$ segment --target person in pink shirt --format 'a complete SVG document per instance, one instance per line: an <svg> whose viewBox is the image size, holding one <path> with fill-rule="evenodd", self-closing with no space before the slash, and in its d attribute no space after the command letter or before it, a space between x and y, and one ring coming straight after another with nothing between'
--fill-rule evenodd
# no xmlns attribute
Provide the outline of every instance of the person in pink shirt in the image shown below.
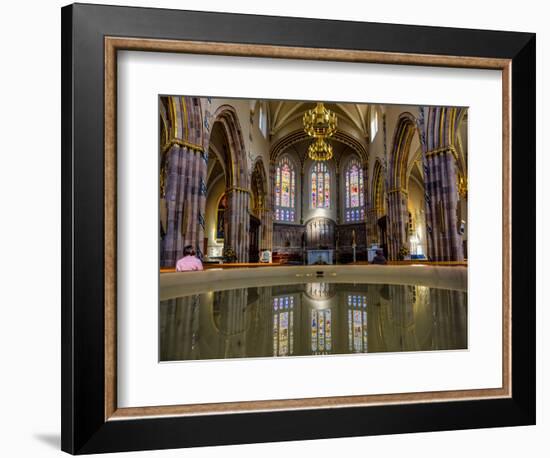
<svg viewBox="0 0 550 458"><path fill-rule="evenodd" d="M176 272L191 271L202 271L203 269L202 262L196 257L191 245L189 245L184 247L183 253L183 257L177 261L176 266Z"/></svg>

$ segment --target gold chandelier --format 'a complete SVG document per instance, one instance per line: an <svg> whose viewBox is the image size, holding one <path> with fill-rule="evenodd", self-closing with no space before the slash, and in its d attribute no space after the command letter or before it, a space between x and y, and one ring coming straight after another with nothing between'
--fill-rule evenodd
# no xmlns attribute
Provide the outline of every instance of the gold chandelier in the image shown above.
<svg viewBox="0 0 550 458"><path fill-rule="evenodd" d="M321 138L317 138L308 148L308 155L312 160L317 161L326 161L330 160L333 156L333 149L331 145Z"/></svg>
<svg viewBox="0 0 550 458"><path fill-rule="evenodd" d="M312 160L319 161L326 161L332 158L333 154L332 146L328 143L327 139L333 136L337 129L337 118L335 113L325 108L323 103L318 102L314 108L306 112L303 117L304 130L310 137L314 138L314 142L308 147L308 155Z"/></svg>

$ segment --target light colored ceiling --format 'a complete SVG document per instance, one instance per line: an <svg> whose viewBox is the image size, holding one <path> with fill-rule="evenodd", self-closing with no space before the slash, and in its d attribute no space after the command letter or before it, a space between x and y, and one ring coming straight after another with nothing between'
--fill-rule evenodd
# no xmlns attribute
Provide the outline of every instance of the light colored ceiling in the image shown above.
<svg viewBox="0 0 550 458"><path fill-rule="evenodd" d="M268 117L271 136L276 137L287 128L294 126L302 121L303 116L306 111L314 107L316 102L282 101L268 101L267 104L269 112ZM340 128L352 131L351 133L358 138L365 138L368 134L368 110L369 106L365 104L339 103L325 103L325 107L333 111L337 114Z"/></svg>
<svg viewBox="0 0 550 458"><path fill-rule="evenodd" d="M308 154L307 153L308 148L312 143L311 139L307 139L291 145L285 152L292 152L296 153L301 163L304 163L307 159ZM340 163L340 161L344 155L353 153L355 152L352 148L345 144L338 141L332 140L327 140L333 148L334 157L332 158L337 162L335 163Z"/></svg>

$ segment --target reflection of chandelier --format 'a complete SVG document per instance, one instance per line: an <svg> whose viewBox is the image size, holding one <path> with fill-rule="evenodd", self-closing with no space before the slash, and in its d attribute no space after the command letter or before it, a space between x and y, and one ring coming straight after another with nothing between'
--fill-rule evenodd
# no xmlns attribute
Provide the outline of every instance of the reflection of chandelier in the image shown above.
<svg viewBox="0 0 550 458"><path fill-rule="evenodd" d="M335 293L334 285L331 283L318 283L312 282L314 283L306 283L306 294L310 299L317 300L325 300L331 298Z"/></svg>
<svg viewBox="0 0 550 458"><path fill-rule="evenodd" d="M325 108L323 103L317 103L314 109L308 110L303 117L304 131L311 137L315 139L308 149L308 155L312 160L319 161L325 161L331 159L333 155L333 150L327 139L333 136L337 129L337 118L335 113Z"/></svg>

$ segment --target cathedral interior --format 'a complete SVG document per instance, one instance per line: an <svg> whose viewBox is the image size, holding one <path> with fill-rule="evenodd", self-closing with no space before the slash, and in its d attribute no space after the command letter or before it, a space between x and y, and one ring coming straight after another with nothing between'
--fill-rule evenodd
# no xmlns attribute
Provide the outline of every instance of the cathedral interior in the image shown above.
<svg viewBox="0 0 550 458"><path fill-rule="evenodd" d="M173 270L185 247L191 245L205 267L262 266L317 264L368 264L380 250L391 265L413 263L464 265L467 259L467 161L468 157L467 108L457 107L386 105L323 102L206 98L179 96L160 96L159 101L160 238L159 243L161 272Z"/></svg>

